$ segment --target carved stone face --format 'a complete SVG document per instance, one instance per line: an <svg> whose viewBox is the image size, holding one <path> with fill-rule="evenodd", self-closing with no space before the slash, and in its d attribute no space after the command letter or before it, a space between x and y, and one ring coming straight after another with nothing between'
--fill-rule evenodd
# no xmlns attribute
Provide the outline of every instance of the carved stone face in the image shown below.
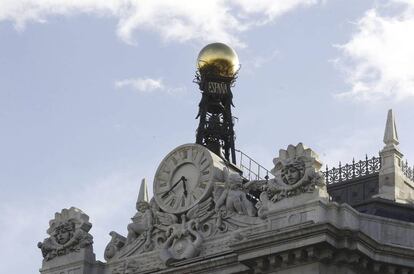
<svg viewBox="0 0 414 274"><path fill-rule="evenodd" d="M282 173L282 177L286 184L292 185L296 183L300 180L302 176L302 172L297 168L293 165L290 165L285 167Z"/></svg>
<svg viewBox="0 0 414 274"><path fill-rule="evenodd" d="M135 206L137 206L137 210L142 213L143 213L149 208L149 204L145 202L140 202Z"/></svg>
<svg viewBox="0 0 414 274"><path fill-rule="evenodd" d="M234 190L239 188L242 187L243 179L240 175L236 174L231 174L229 177L230 185L230 189Z"/></svg>
<svg viewBox="0 0 414 274"><path fill-rule="evenodd" d="M62 245L66 243L70 240L71 236L71 231L67 225L62 225L57 228L55 236L57 242Z"/></svg>

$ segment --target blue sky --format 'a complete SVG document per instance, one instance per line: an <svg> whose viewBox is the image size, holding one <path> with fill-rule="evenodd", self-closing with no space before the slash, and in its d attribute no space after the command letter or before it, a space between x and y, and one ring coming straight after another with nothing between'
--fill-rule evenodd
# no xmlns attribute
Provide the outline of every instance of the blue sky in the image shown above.
<svg viewBox="0 0 414 274"><path fill-rule="evenodd" d="M152 177L159 163L168 152L178 145L195 141L196 116L200 93L193 81L197 54L205 44L218 41L227 43L237 50L242 67L234 90L236 146L270 169L279 149L301 142L315 150L324 162L330 165L374 155L381 149L387 111L391 107L396 115L401 150L414 164L414 132L411 127L414 115L414 1L406 0L373 1L347 0L323 0L244 1L228 0L200 1L136 1L0 0L0 200L1 241L4 247L0 252L0 273L35 273L40 266L42 257L35 244L45 238L49 220L56 211L73 206L79 207L92 218L95 254L102 260L104 247L110 239L108 233L113 230L125 235L126 227L134 213L139 184L143 177L147 178L152 193Z"/></svg>

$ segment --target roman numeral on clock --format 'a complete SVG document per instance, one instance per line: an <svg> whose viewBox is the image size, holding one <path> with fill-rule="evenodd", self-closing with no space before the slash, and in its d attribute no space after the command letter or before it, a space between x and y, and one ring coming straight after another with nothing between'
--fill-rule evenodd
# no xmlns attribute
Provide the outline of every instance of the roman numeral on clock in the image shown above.
<svg viewBox="0 0 414 274"><path fill-rule="evenodd" d="M198 186L199 188L204 189L207 187L207 182L200 182Z"/></svg>
<svg viewBox="0 0 414 274"><path fill-rule="evenodd" d="M186 160L188 157L188 151L186 150L181 150L179 153L180 157L182 160Z"/></svg>
<svg viewBox="0 0 414 274"><path fill-rule="evenodd" d="M207 162L207 160L204 156L203 154L199 161L199 165L202 166Z"/></svg>
<svg viewBox="0 0 414 274"><path fill-rule="evenodd" d="M161 199L162 199L166 202L164 203L168 203L172 197L173 196L170 196L171 193L167 191L165 192L159 193L162 194Z"/></svg>
<svg viewBox="0 0 414 274"><path fill-rule="evenodd" d="M193 162L196 161L197 158L199 154L199 151L196 149L192 149L192 158L191 158Z"/></svg>
<svg viewBox="0 0 414 274"><path fill-rule="evenodd" d="M168 163L165 163L161 170L164 174L164 176L169 176L169 175L171 172L172 171L171 164L167 162Z"/></svg>
<svg viewBox="0 0 414 274"><path fill-rule="evenodd" d="M163 188L167 186L167 182L165 181L159 180L158 182L158 186L161 188Z"/></svg>
<svg viewBox="0 0 414 274"><path fill-rule="evenodd" d="M178 164L178 160L173 156L171 156L172 165L175 166Z"/></svg>
<svg viewBox="0 0 414 274"><path fill-rule="evenodd" d="M169 203L170 206L173 207L174 207L175 203L176 203L176 199L174 198L172 198L172 199Z"/></svg>

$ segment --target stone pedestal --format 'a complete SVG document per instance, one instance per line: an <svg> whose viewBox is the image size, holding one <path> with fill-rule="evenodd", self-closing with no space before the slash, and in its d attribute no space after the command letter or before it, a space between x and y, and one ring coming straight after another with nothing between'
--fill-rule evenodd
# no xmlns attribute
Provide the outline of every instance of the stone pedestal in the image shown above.
<svg viewBox="0 0 414 274"><path fill-rule="evenodd" d="M294 208L294 207L303 205L310 202L319 201L328 202L329 200L329 195L327 191L325 186L320 187L316 186L315 190L312 192L307 193L303 193L300 195L284 199L275 203L269 203L269 214L271 214L273 210L274 211L279 211L288 208Z"/></svg>
<svg viewBox="0 0 414 274"><path fill-rule="evenodd" d="M381 168L379 172L379 188L378 195L374 196L375 197L386 199L394 201L400 200L399 197L400 190L403 186L403 182L401 180L402 177L401 166L402 153L398 149L396 146L389 146L391 147L386 147L380 152L381 160Z"/></svg>
<svg viewBox="0 0 414 274"><path fill-rule="evenodd" d="M104 273L100 271L99 264L96 263L95 255L92 250L92 247L82 249L77 252L70 253L66 255L57 257L49 261L43 261L41 270L39 271L43 274L97 274Z"/></svg>

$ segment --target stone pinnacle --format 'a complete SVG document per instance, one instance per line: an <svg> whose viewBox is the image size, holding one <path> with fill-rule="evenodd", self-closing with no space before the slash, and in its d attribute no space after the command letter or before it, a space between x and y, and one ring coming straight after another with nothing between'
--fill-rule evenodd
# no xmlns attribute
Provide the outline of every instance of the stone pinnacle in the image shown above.
<svg viewBox="0 0 414 274"><path fill-rule="evenodd" d="M384 136L384 138L383 140L386 146L390 146L395 145L395 146L399 144L398 135L396 127L394 114L393 113L391 108L388 112L387 120L386 125Z"/></svg>
<svg viewBox="0 0 414 274"><path fill-rule="evenodd" d="M138 198L137 203L142 202L149 202L148 194L148 190L145 178L143 178L141 183Z"/></svg>

